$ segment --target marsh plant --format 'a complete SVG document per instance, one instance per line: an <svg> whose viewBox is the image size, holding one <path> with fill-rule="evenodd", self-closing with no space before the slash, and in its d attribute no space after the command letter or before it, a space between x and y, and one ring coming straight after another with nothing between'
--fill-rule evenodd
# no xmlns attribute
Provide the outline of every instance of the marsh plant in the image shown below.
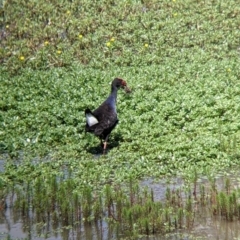
<svg viewBox="0 0 240 240"><path fill-rule="evenodd" d="M18 0L10 1L6 0L0 5L1 13L1 29L0 106L0 146L2 157L27 161L53 161L53 169L61 171L64 165L70 165L82 182L87 175L87 181L92 183L124 179L132 177L157 176L179 172L191 171L191 166L196 166L201 174L208 165L215 171L239 164L239 150L240 134L238 98L240 90L239 79L239 37L238 25L240 12L238 4L232 1L162 1L132 1L112 2L99 1L93 4L88 1L53 1L49 3L42 1L30 1L19 4ZM119 124L111 140L110 150L105 159L94 162L93 155L100 153L97 140L84 133L84 109L97 107L108 94L110 81L117 76L124 78L132 89L132 94L118 96ZM23 168L31 172L31 166L26 164ZM122 171L114 172L115 168Z"/></svg>
<svg viewBox="0 0 240 240"><path fill-rule="evenodd" d="M0 2L0 189L1 199L5 199L10 192L12 204L25 215L32 211L39 219L60 219L67 225L80 220L86 222L99 221L107 216L117 229L124 229L128 232L150 234L154 232L171 230L176 227L191 226L194 220L193 205L197 200L203 205L212 204L214 214L220 214L229 219L238 218L238 193L229 188L229 183L225 184L226 191L219 193L214 180L218 171L239 166L240 124L239 98L240 88L239 80L240 76L239 39L240 6L236 1L199 1L191 0L155 1L87 1L34 1L5 0ZM98 140L84 133L85 120L84 115L85 108L95 109L108 94L111 80L115 77L123 77L132 89L132 93L126 96L120 93L118 99L119 123L111 137L108 154L102 157ZM186 189L182 191L188 196L185 201L180 191L169 191L165 203L156 202L149 188L145 193L135 185L136 181L148 177L156 178L181 176L189 184L194 183L194 200ZM199 189L197 181L201 175L207 176L212 187L208 189L203 183ZM5 205L1 203L0 208L5 209ZM172 204L181 206L176 209Z"/></svg>
<svg viewBox="0 0 240 240"><path fill-rule="evenodd" d="M209 182L205 182L206 190L200 182L196 187L193 181L190 188L186 183L175 188L171 184L165 189L160 190L165 192L165 197L161 200L156 200L155 192L148 187L141 187L137 181L131 179L127 185L111 184L107 184L97 191L87 186L82 186L81 190L76 191L77 187L75 182L71 179L60 179L56 176L52 176L46 179L40 176L33 183L29 183L25 185L16 184L10 193L14 195L14 200L12 203L13 210L18 213L19 217L33 219L32 221L40 227L42 222L49 225L58 232L60 228L71 228L78 227L82 229L95 225L99 227L106 223L115 236L125 238L133 236L148 235L162 235L176 231L178 229L192 229L198 216L202 214L202 211L208 211L212 217L219 217L226 221L240 220L239 188L234 188L234 186L228 178L222 178L228 186L214 185L214 191L212 191L213 184Z"/></svg>
<svg viewBox="0 0 240 240"><path fill-rule="evenodd" d="M27 186L25 187L15 186L15 195L14 210L19 212L22 217L34 216L37 223L52 221L58 223L61 227L73 226L77 224L93 224L102 221L107 222L110 228L114 228L121 235L125 237L134 234L137 236L140 234L147 235L170 232L178 228L190 227L193 220L192 200L184 201L182 198L175 201L179 196L176 192L167 193L169 198L166 202L155 201L153 192L146 188L141 190L136 182L133 186L126 187L112 186L107 184L101 192L94 191L86 186L82 191L77 194L69 194L74 192L75 186L69 184L70 180L55 182L52 187L52 183L43 183L43 179L39 178L36 183L36 186ZM54 185L55 191L51 191ZM132 188L135 188L134 192Z"/></svg>

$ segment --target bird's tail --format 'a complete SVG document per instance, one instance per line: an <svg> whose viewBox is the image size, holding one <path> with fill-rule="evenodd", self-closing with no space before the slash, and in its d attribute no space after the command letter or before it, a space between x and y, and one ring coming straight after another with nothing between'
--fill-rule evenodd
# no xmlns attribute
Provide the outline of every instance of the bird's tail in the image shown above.
<svg viewBox="0 0 240 240"><path fill-rule="evenodd" d="M90 127L98 123L99 122L98 120L93 114L90 109L87 108L85 111L86 120L89 127Z"/></svg>

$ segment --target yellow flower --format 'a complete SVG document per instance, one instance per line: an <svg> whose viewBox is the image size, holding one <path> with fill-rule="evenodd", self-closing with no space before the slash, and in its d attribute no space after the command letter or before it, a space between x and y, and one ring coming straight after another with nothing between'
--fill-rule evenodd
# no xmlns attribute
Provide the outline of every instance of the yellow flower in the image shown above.
<svg viewBox="0 0 240 240"><path fill-rule="evenodd" d="M84 38L83 37L82 33L81 35L80 33L78 37L80 38L78 39L80 39Z"/></svg>
<svg viewBox="0 0 240 240"><path fill-rule="evenodd" d="M19 59L19 60L24 61L25 59L25 57L24 56L20 56Z"/></svg>
<svg viewBox="0 0 240 240"><path fill-rule="evenodd" d="M231 69L229 68L228 67L227 72L231 72Z"/></svg>
<svg viewBox="0 0 240 240"><path fill-rule="evenodd" d="M44 44L46 46L50 43L47 41L45 41Z"/></svg>
<svg viewBox="0 0 240 240"><path fill-rule="evenodd" d="M7 30L9 27L9 25L6 25Z"/></svg>
<svg viewBox="0 0 240 240"><path fill-rule="evenodd" d="M61 54L63 52L61 50L57 50L57 54Z"/></svg>
<svg viewBox="0 0 240 240"><path fill-rule="evenodd" d="M116 39L112 37L110 40L110 42L114 42L115 40Z"/></svg>
<svg viewBox="0 0 240 240"><path fill-rule="evenodd" d="M111 45L111 42L107 42L106 45L108 47L112 46Z"/></svg>
<svg viewBox="0 0 240 240"><path fill-rule="evenodd" d="M176 0L171 0L174 2L176 2Z"/></svg>
<svg viewBox="0 0 240 240"><path fill-rule="evenodd" d="M66 13L69 15L71 14L71 13L69 9Z"/></svg>
<svg viewBox="0 0 240 240"><path fill-rule="evenodd" d="M179 14L175 13L173 15L174 17L178 17L176 16Z"/></svg>
<svg viewBox="0 0 240 240"><path fill-rule="evenodd" d="M148 48L149 47L148 43L145 43L144 46L146 48Z"/></svg>

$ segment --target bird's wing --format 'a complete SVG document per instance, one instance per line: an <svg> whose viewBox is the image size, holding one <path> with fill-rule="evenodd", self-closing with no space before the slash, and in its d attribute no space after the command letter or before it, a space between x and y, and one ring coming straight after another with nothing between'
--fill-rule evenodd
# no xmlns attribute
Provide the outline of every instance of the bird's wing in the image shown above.
<svg viewBox="0 0 240 240"><path fill-rule="evenodd" d="M93 112L93 115L98 119L99 123L94 126L94 134L98 136L108 129L109 129L114 125L117 120L117 114L115 110L116 109L113 109L111 105L105 102L100 106L100 107Z"/></svg>

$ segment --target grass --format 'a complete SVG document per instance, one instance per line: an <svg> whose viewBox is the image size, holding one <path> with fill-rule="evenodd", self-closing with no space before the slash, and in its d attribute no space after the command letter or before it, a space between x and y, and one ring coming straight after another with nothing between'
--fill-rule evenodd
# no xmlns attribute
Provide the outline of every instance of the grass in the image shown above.
<svg viewBox="0 0 240 240"><path fill-rule="evenodd" d="M68 1L52 1L51 4L32 0L21 4L16 0L0 2L0 80L1 84L0 93L0 144L2 158L7 159L5 170L1 175L2 182L10 188L15 184L38 181L38 177L45 178L52 176L63 177L69 170L75 183L75 192L81 191L87 186L100 191L105 184L111 182L118 183L131 179L181 175L193 180L195 169L202 175L239 165L240 126L239 121L240 83L239 56L240 38L239 26L240 20L240 8L235 1L160 1L98 1L94 3L90 1ZM106 156L94 156L101 151L98 147L99 141L94 136L84 133L84 108L95 109L109 93L111 80L117 76L123 77L133 90L132 94L126 95L120 90L118 96L118 110L120 122L111 135L110 150Z"/></svg>

